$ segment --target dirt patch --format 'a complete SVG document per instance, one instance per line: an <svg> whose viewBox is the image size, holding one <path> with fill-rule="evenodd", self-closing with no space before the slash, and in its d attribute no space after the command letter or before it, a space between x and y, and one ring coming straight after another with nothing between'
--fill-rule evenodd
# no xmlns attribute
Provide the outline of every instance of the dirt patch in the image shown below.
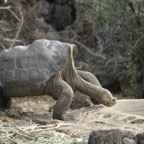
<svg viewBox="0 0 144 144"><path fill-rule="evenodd" d="M10 110L2 111L0 113L0 142L5 144L10 143L39 143L46 143L59 144L71 143L71 144L75 142L80 143L87 143L89 135L92 130L96 130L115 129L114 128L131 130L137 132L143 132L144 126L144 118L139 116L131 115L115 112L101 105L88 107L75 110L69 110L67 114L67 121L52 120L52 112L47 111L55 102L51 97L47 96L39 96L37 97L15 98L12 99L12 106Z"/></svg>

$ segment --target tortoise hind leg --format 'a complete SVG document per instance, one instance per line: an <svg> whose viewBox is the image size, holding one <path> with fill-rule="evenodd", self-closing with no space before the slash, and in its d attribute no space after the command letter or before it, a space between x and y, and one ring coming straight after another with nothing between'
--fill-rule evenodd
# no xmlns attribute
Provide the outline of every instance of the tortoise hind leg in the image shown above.
<svg viewBox="0 0 144 144"><path fill-rule="evenodd" d="M4 97L3 93L3 89L4 88L0 87L0 109L5 110L5 109L9 109L11 105L11 98L9 97Z"/></svg>
<svg viewBox="0 0 144 144"><path fill-rule="evenodd" d="M47 88L46 89L48 94L52 95L52 97L56 100L58 100L54 107L53 108L53 119L65 120L64 119L66 118L64 117L66 112L69 108L72 101L74 97L74 93L71 87L64 81L60 79L56 80L57 81L53 80L49 80L47 84Z"/></svg>

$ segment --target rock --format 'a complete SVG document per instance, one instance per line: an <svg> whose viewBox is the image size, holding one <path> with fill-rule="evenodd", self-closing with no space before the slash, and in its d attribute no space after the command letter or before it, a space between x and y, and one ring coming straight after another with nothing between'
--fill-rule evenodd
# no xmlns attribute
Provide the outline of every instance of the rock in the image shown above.
<svg viewBox="0 0 144 144"><path fill-rule="evenodd" d="M80 109L80 108L92 106L93 104L88 96L85 95L79 92L76 92L74 99L71 104L70 108L73 109Z"/></svg>
<svg viewBox="0 0 144 144"><path fill-rule="evenodd" d="M138 133L137 135L135 131L130 131L117 129L113 129L111 130L99 130L95 131L97 130L91 132L89 137L88 144L144 144L144 133Z"/></svg>
<svg viewBox="0 0 144 144"><path fill-rule="evenodd" d="M137 134L138 140L139 143L137 144L144 144L144 132L142 133Z"/></svg>
<svg viewBox="0 0 144 144"><path fill-rule="evenodd" d="M123 139L123 144L138 144L136 143L135 142L133 139L126 138Z"/></svg>

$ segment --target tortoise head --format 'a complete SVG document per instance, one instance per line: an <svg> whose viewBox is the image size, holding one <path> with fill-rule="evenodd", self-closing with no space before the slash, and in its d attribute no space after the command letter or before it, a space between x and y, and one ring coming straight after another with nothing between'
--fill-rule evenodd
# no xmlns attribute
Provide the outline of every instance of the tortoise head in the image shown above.
<svg viewBox="0 0 144 144"><path fill-rule="evenodd" d="M104 105L108 107L110 107L116 104L116 98L114 98L110 92L111 91L109 91L106 89L105 89L101 97L101 103Z"/></svg>

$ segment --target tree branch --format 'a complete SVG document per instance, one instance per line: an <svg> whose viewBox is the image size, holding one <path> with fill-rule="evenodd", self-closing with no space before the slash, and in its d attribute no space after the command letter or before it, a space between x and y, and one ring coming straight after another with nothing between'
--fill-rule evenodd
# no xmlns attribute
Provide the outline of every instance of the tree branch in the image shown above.
<svg viewBox="0 0 144 144"><path fill-rule="evenodd" d="M21 23L18 31L16 35L14 40L13 41L13 42L10 47L11 49L13 47L19 35L23 25L24 19L23 15L21 11L19 11L21 18Z"/></svg>

